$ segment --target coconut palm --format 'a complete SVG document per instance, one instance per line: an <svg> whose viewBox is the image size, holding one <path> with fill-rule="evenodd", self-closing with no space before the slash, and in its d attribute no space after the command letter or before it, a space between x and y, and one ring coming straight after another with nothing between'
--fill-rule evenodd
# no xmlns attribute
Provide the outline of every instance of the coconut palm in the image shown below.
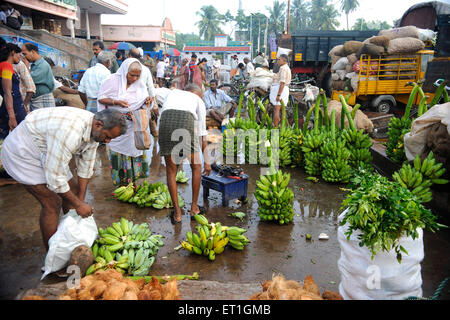
<svg viewBox="0 0 450 320"><path fill-rule="evenodd" d="M335 30L340 24L337 18L340 14L334 7L333 5L328 4L328 0L311 0L311 8L310 12L311 24L312 29L317 30Z"/></svg>
<svg viewBox="0 0 450 320"><path fill-rule="evenodd" d="M348 17L349 13L354 11L359 7L359 3L358 0L341 0L341 10L345 12L346 16L347 28L348 31L349 29Z"/></svg>
<svg viewBox="0 0 450 320"><path fill-rule="evenodd" d="M303 0L295 0L292 2L291 11L291 28L292 32L303 30L308 28L310 24L309 12L311 4L307 1Z"/></svg>
<svg viewBox="0 0 450 320"><path fill-rule="evenodd" d="M200 17L200 21L196 22L196 24L199 28L199 34L204 40L209 41L214 40L215 35L224 33L220 26L224 24L223 17L217 10L214 6L210 5L206 6L202 6L200 10L195 13Z"/></svg>
<svg viewBox="0 0 450 320"><path fill-rule="evenodd" d="M284 30L285 21L286 13L286 3L275 0L272 7L270 7L266 6L266 8L269 12L269 33L273 33L278 34L283 32Z"/></svg>

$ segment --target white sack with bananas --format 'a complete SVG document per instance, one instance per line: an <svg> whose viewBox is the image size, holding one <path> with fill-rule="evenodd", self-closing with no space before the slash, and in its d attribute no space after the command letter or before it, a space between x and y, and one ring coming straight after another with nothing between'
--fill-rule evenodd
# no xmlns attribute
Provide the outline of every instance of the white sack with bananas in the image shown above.
<svg viewBox="0 0 450 320"><path fill-rule="evenodd" d="M411 131L404 135L404 142L405 152L406 156L409 161L413 161L417 154L421 154L426 145L427 137L430 130L433 125L437 123L441 123L447 126L448 132L450 136L450 102L443 104L434 106L425 113L420 117L416 119L412 124Z"/></svg>
<svg viewBox="0 0 450 320"><path fill-rule="evenodd" d="M91 247L98 234L97 226L93 216L83 218L77 214L76 210L72 209L68 213L61 217L56 233L49 239L49 250L45 259L44 273L41 278L41 280L51 273L63 269L69 261L72 251L77 247L81 245Z"/></svg>
<svg viewBox="0 0 450 320"><path fill-rule="evenodd" d="M345 233L349 227L348 223L343 226L339 226L338 231L338 241L341 249L341 253L338 263L338 267L341 277L341 281L339 285L339 294L346 300L401 300L410 296L422 297L421 261L424 257L423 230L419 228L418 231L419 236L414 240L410 237L401 237L398 243L407 250L408 254L402 254L402 262L398 263L395 250L387 252L381 251L371 259L371 253L368 248L359 246L358 231L354 231L348 241ZM338 218L339 223L343 220L348 209L346 209Z"/></svg>

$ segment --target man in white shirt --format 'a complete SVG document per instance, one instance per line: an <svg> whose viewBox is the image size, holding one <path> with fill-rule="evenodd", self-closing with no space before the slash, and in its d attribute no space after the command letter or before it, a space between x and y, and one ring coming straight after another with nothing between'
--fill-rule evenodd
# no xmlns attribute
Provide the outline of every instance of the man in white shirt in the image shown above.
<svg viewBox="0 0 450 320"><path fill-rule="evenodd" d="M138 58L142 58L144 57L144 53L142 45L139 45L137 49L139 53L140 57Z"/></svg>
<svg viewBox="0 0 450 320"><path fill-rule="evenodd" d="M97 98L98 92L104 80L112 74L109 69L112 63L112 57L109 52L101 51L97 57L97 64L92 67L87 69L82 78L79 85L78 90L79 95L85 105L87 110L93 113L97 113Z"/></svg>
<svg viewBox="0 0 450 320"><path fill-rule="evenodd" d="M243 60L246 67L245 68L244 74L247 79L249 78L251 73L255 71L255 69L252 63L248 57L245 57L244 60Z"/></svg>
<svg viewBox="0 0 450 320"><path fill-rule="evenodd" d="M156 74L157 80L159 87L163 87L164 86L165 74L166 65L162 58L159 58L156 67L157 71Z"/></svg>
<svg viewBox="0 0 450 320"><path fill-rule="evenodd" d="M97 150L99 143L108 143L113 139L125 133L127 128L126 121L121 112L110 110L105 110L94 115L88 111L70 107L37 109L29 114L8 136L4 141L1 153L1 161L4 168L9 175L24 186L26 190L38 200L42 207L40 218L40 226L45 246L48 251L48 241L57 229L61 208L65 214L73 207L79 215L84 218L93 214L93 208L85 202L85 196L89 180L93 174ZM74 179L70 171L69 162L75 157L78 181Z"/></svg>
<svg viewBox="0 0 450 320"><path fill-rule="evenodd" d="M201 150L205 158L204 167L204 173L209 175L211 171L211 167L206 152L206 138L207 134L206 125L206 112L205 105L202 99L202 91L200 87L195 84L190 84L186 86L185 91L174 89L167 95L161 113L159 125L159 135L160 155L165 157L166 169L167 183L174 207L171 213L171 220L173 224L181 222L182 212L179 206L178 201L177 185L176 181L177 167L187 157L190 161L192 173L192 202L190 214L192 219L195 214L204 213L205 209L198 205L198 201L202 172L202 163L200 153L199 141L201 138Z"/></svg>

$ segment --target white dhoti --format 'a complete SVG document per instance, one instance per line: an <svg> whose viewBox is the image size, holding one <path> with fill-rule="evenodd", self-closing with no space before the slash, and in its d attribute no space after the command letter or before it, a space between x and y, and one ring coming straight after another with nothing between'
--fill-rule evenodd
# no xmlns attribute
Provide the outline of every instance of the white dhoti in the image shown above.
<svg viewBox="0 0 450 320"><path fill-rule="evenodd" d="M275 84L272 84L271 88L270 89L270 97L269 95L270 103L275 106L280 105L281 105L281 101L276 101L280 85L279 83ZM285 106L287 106L289 99L289 87L285 85L283 90L281 94L281 99L283 102Z"/></svg>
<svg viewBox="0 0 450 320"><path fill-rule="evenodd" d="M47 182L44 168L45 168L46 155L39 150L34 143L27 129L24 121L22 121L7 137L4 141L1 153L1 161L3 166L6 171L13 179L22 184L31 185L46 184ZM69 169L68 172L68 181L73 177Z"/></svg>

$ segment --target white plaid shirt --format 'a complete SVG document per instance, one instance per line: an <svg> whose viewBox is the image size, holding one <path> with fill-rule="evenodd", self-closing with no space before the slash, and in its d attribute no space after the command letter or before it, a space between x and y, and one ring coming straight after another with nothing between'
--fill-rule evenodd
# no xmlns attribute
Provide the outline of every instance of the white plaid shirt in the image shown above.
<svg viewBox="0 0 450 320"><path fill-rule="evenodd" d="M100 145L91 138L91 131L94 114L88 111L76 108L68 107L58 107L54 108L45 108L33 111L26 117L24 121L29 132L36 146L46 157L44 167L48 188L56 193L64 193L70 190L67 173L69 169L69 163L74 154L77 168L77 175L82 178L90 178L93 174L93 170L95 163L97 147Z"/></svg>

